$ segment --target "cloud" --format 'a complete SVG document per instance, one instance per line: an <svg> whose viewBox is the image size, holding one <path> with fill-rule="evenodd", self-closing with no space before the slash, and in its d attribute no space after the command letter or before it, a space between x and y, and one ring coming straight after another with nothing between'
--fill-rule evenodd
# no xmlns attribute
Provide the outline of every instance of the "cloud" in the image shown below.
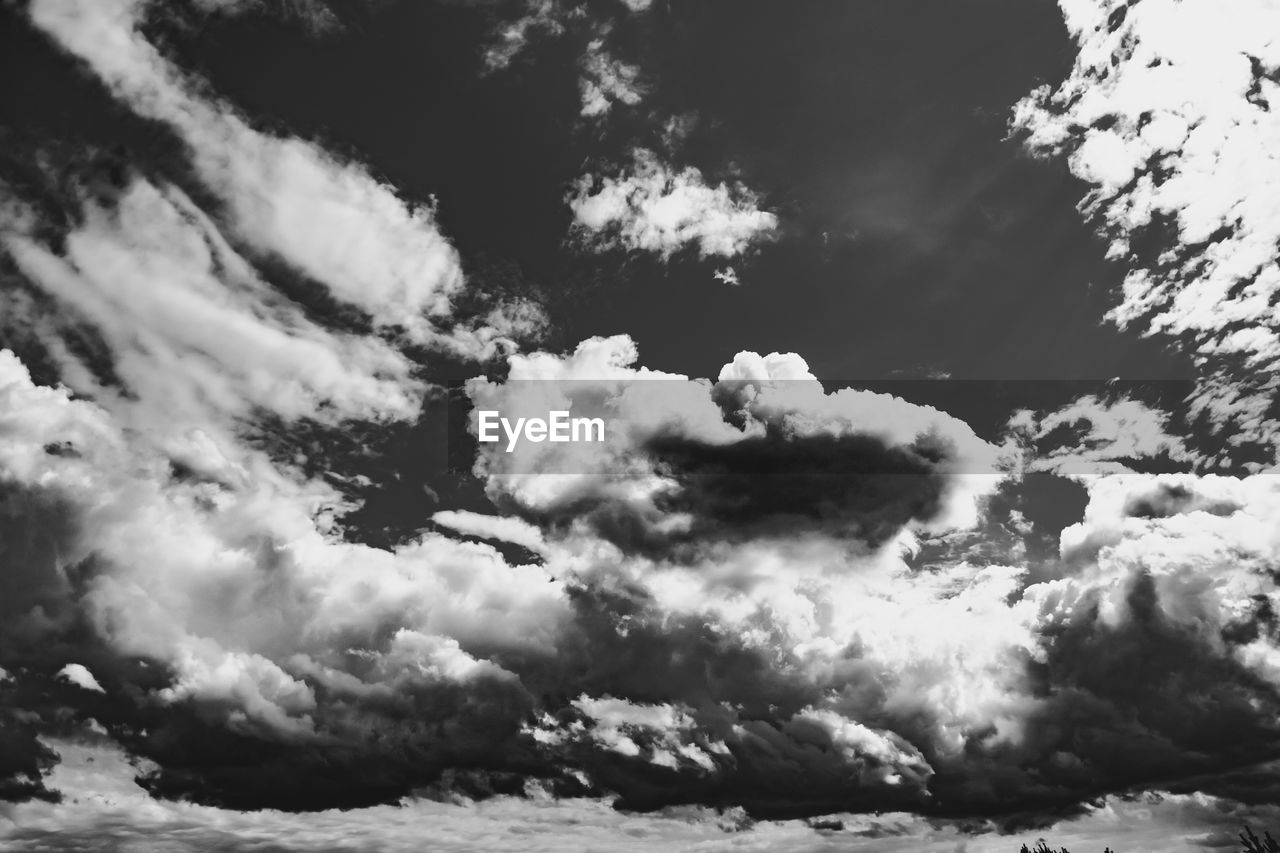
<svg viewBox="0 0 1280 853"><path fill-rule="evenodd" d="M610 111L616 102L631 106L639 103L645 91L638 83L639 73L638 67L620 61L605 51L603 39L592 39L582 60L582 75L579 82L582 105L581 115L585 117L599 117Z"/></svg>
<svg viewBox="0 0 1280 853"><path fill-rule="evenodd" d="M1234 441L1272 444L1276 423L1271 407L1280 345L1272 303L1280 283L1276 246L1280 244L1280 163L1274 155L1280 129L1275 112L1280 49L1269 35L1279 24L1275 7L1265 2L1235 3L1228 10L1207 0L1094 1L1062 3L1068 29L1080 48L1077 63L1059 88L1041 87L1017 106L1013 123L1033 152L1065 156L1074 174L1095 186L1081 206L1109 237L1110 254L1131 266L1118 301L1107 317L1118 326L1177 339L1196 359L1202 379L1195 410L1211 423L1234 434Z"/></svg>
<svg viewBox="0 0 1280 853"><path fill-rule="evenodd" d="M149 792L232 808L324 809L392 802L416 789L485 796L529 789L612 798L623 808L653 810L689 803L742 808L759 818L887 809L1024 827L1083 812L1081 803L1111 792L1183 779L1230 797L1274 782L1237 775L1278 750L1273 564L1280 504L1273 477L1132 476L1090 479L1084 520L1063 531L1056 575L998 563L910 564L913 547L981 520L984 492L965 483L972 466L934 471L951 512L890 522L902 529L868 544L865 525L893 502L863 506L819 480L810 523L770 531L767 495L748 492L734 513L722 512L730 491L672 478L689 496L679 510L709 532L699 547L651 553L621 547L601 525L561 526L540 516L543 566L510 565L490 546L428 534L388 552L327 537L304 505L265 476L215 485L173 477L161 453L118 426L110 409L32 383L15 357L0 358L0 459L15 524L45 534L27 542L4 535L12 563L35 571L6 578L5 661L25 706L49 715L63 702L150 763L141 777ZM674 436L701 455L762 436L760 460L793 459L785 441L828 454L832 438L864 436L877 453L910 446L923 434L947 438L952 464L1000 461L995 449L949 416L884 395L822 389L797 355L742 353L711 384L635 368L635 346L621 338L588 341L569 357L538 353L513 359L506 383L477 384L478 393L573 391L575 404L607 405L634 429L626 455L662 459L654 438ZM543 508L584 487L582 477L488 472L514 497ZM597 507L627 503L653 479L690 470L680 465L613 469L593 487ZM77 689L56 696L40 676L80 661L113 688L109 695ZM440 519L456 528L533 538L531 528L459 513ZM1213 734L1217 719L1230 719L1230 739Z"/></svg>
<svg viewBox="0 0 1280 853"><path fill-rule="evenodd" d="M10 307L26 315L32 333L52 353L66 379L81 392L97 396L123 393L143 409L134 422L142 429L172 423L193 427L246 418L256 410L268 410L289 420L305 417L333 422L348 417L407 419L417 414L424 388L412 375L412 363L379 339L331 332L308 319L299 305L281 297L226 241L212 221L177 188L134 177L111 201L88 197L80 201L81 224L65 236L59 253L16 226L15 217L0 223L0 244L14 261L18 271L50 301ZM109 388L95 377L93 367L63 343L79 323L94 327L111 355L111 371L124 388Z"/></svg>
<svg viewBox="0 0 1280 853"><path fill-rule="evenodd" d="M74 224L51 237L38 210L13 197L0 224L0 243L14 271L3 298L23 348L45 360L66 388L41 387L11 352L0 356L4 444L0 468L6 505L3 657L17 675L2 710L21 716L15 766L2 768L13 796L53 796L39 781L52 759L34 737L92 712L112 738L153 762L145 780L155 794L256 807L310 808L387 801L436 778L445 765L484 763L480 755L517 729L528 699L490 655L506 647L535 655L548 650L564 595L539 568L509 566L495 550L433 533L392 552L344 542L336 518L354 505L330 480L307 474L328 460L300 458L305 432L416 420L426 391L418 366L393 344L400 336L471 358L489 357L539 317L526 306L495 306L476 321L453 316L450 300L459 285L456 254L435 228L430 209L405 204L356 165L338 162L310 143L261 135L163 59L137 32L146 4L42 2L29 9L34 21L91 66L121 100L144 116L169 123L187 143L197 175L222 203L211 217L177 186L126 166L109 181L61 185L54 198ZM272 285L263 258L291 265L370 317L339 331ZM46 677L87 665L114 690L101 700L67 695ZM436 726L420 737L396 721L407 717ZM261 431L280 426L283 446L266 447ZM502 605L480 591L486 572L498 597L515 596Z"/></svg>
<svg viewBox="0 0 1280 853"><path fill-rule="evenodd" d="M1054 411L1038 414L1026 409L1015 412L1008 421L1011 429L1027 446L1029 454L1025 462L1027 471L1055 473L1064 476L1087 476L1132 473L1135 465L1155 459L1164 459L1190 469L1193 457L1184 440L1171 429L1169 413L1126 396L1104 400L1100 395L1085 395Z"/></svg>
<svg viewBox="0 0 1280 853"><path fill-rule="evenodd" d="M237 239L267 257L277 259L324 286L338 299L366 312L376 325L401 329L414 341L434 343L473 356L488 357L512 335L532 330L526 305L493 317L492 327L444 333L438 327L450 313L450 301L464 286L458 254L439 231L431 206L404 202L391 187L378 182L359 164L340 161L314 144L298 138L279 138L257 131L228 105L199 95L198 86L144 39L138 28L150 6L141 0L41 0L30 5L30 18L62 48L85 62L121 101L143 117L166 123L186 142L196 174L224 205L223 211Z"/></svg>
<svg viewBox="0 0 1280 853"><path fill-rule="evenodd" d="M482 514L468 511L444 510L433 514L431 521L454 530L460 533L517 544L535 553L540 553L546 548L543 538L538 528L516 518Z"/></svg>
<svg viewBox="0 0 1280 853"><path fill-rule="evenodd" d="M0 351L0 489L6 505L0 654L16 682L0 709L15 718L13 762L0 769L9 796L53 796L39 779L53 758L34 738L90 713L128 750L153 762L145 780L155 794L250 807L310 808L391 801L453 766L485 765L488 755L508 757L530 698L493 655L544 656L568 611L563 589L536 566L511 566L491 547L428 533L391 552L344 541L336 518L354 506L323 474L326 460L300 458L307 432L417 419L425 390L416 365L392 344L399 334L473 358L499 352L505 335L537 317L497 306L478 323L451 315L458 260L425 209L406 205L358 166L337 162L309 143L260 135L226 106L206 98L138 34L144 4L50 2L31 5L33 21L91 66L130 108L171 125L187 141L195 171L224 204L212 218L175 185L128 168L101 184L60 186L54 197L72 224L51 237L40 209L11 198L0 222L0 245L12 266L3 298L24 349L40 358L65 387L41 387L13 352ZM264 254L328 285L334 297L366 311L373 322L335 331L271 284L262 271ZM111 694L59 688L52 673L83 673L113 686ZM259 431L282 425L281 446L267 447Z"/></svg>
<svg viewBox="0 0 1280 853"><path fill-rule="evenodd" d="M51 760L34 738L69 708L151 763L141 779L153 794L236 808L320 809L392 802L417 788L484 796L540 785L558 795L606 796L633 810L696 804L744 808L757 817L889 809L1023 826L1078 812L1082 801L1131 787L1182 779L1234 796L1272 783L1235 775L1274 749L1274 619L1274 478L1141 477L1084 481L1091 500L1081 523L1064 530L1053 571L995 561L912 564L916 548L983 523L1006 456L950 415L879 393L824 389L797 354L740 353L710 382L644 369L627 337L589 339L571 353L511 356L505 380L471 384L472 399L504 409L564 407L609 417L612 440L580 459L556 459L544 443L527 455L481 457L479 470L499 504L521 519L446 511L435 521L458 532L537 545L543 565L512 565L491 546L427 533L387 551L341 540L323 510L340 497L244 442L238 420L264 406L283 416L411 417L348 389L376 380L348 355L317 376L289 348L313 345L319 355L381 344L313 326L254 278L229 276L242 265L178 192L142 180L126 185L115 207L98 203L57 253L11 225L27 274L75 276L86 311L136 392L85 399L35 384L14 355L0 357L0 458L8 516L4 583L5 714L28 713L7 788L14 796L53 796L38 776ZM1083 404L1028 426L1041 439L1086 417L1107 459L1166 447L1142 437L1160 418L1142 407ZM260 356L262 378L291 378L305 394L255 396L232 331L276 337L278 354ZM161 298L206 300L227 331L202 339ZM90 668L112 691L58 690L49 677L71 662ZM210 399L166 411L160 403L198 380ZM119 289L155 270L173 279L171 291ZM1228 717L1239 743L1195 734ZM126 304L140 318L131 337L117 316ZM133 274L98 281L111 262Z"/></svg>
<svg viewBox="0 0 1280 853"><path fill-rule="evenodd" d="M106 692L87 668L80 664L70 663L65 666L58 672L58 676L70 682L83 689L102 693Z"/></svg>
<svg viewBox="0 0 1280 853"><path fill-rule="evenodd" d="M585 341L572 356L557 360L541 354L511 358L510 385L473 381L468 390L477 408L504 411L510 417L560 409L605 421L605 444L526 444L511 451L483 444L476 472L488 478L488 494L502 506L561 532L587 527L627 552L666 556L731 541L786 539L816 532L879 548L910 524L926 529L972 524L976 491L987 491L997 478L998 453L957 420L885 395L845 390L827 395L798 356L740 354L713 385L629 368L636 352L628 338Z"/></svg>
<svg viewBox="0 0 1280 853"><path fill-rule="evenodd" d="M58 655L93 655L93 670L122 685L110 705L93 712L124 745L157 763L147 782L153 792L245 807L347 805L386 801L435 778L445 765L484 763L483 755L517 755L504 745L517 731L529 699L516 679L488 658L506 649L523 656L548 654L564 611L563 593L537 566L511 567L491 548L430 535L392 553L328 538L297 496L264 475L220 484L173 477L163 457L118 429L104 410L56 390L34 386L13 355L4 352L0 400L6 440L0 456L11 517L32 533L28 545L7 536L7 559L27 572L6 576L4 655L33 671L60 665Z"/></svg>
<svg viewBox="0 0 1280 853"><path fill-rule="evenodd" d="M634 149L630 169L612 177L589 174L580 178L568 202L574 215L574 230L586 245L597 252L614 248L655 253L665 260L688 246L696 246L701 257L735 257L773 236L777 228L777 216L759 209L760 198L742 183L707 185L700 170L690 166L678 171L661 161L653 151Z"/></svg>
<svg viewBox="0 0 1280 853"><path fill-rule="evenodd" d="M722 283L735 286L741 283L735 268L731 267L727 267L715 271L713 275L716 280Z"/></svg>
<svg viewBox="0 0 1280 853"><path fill-rule="evenodd" d="M198 14L206 15L212 13L234 15L257 13L269 14L300 28L312 35L321 36L332 34L342 29L342 20L327 0L192 0L191 4Z"/></svg>
<svg viewBox="0 0 1280 853"><path fill-rule="evenodd" d="M214 847L265 847L287 851L331 851L335 846L405 852L421 850L423 825L431 825L434 844L441 850L584 851L606 847L622 851L645 851L660 847L696 847L701 850L807 853L825 840L802 822L752 822L742 820L739 813L702 808L678 808L643 816L619 811L596 799L555 799L537 791L529 797L500 796L481 802L449 802L407 798L402 805L296 814L277 811L239 812L177 802L151 801L132 781L137 772L116 750L80 739L54 742L64 759L51 780L69 794L66 806L31 803L7 812L13 822L0 832L9 844L34 846L73 843L86 850L108 850L130 845L163 844L167 849L194 853ZM841 849L859 851L920 851L953 853L962 833L950 827L934 827L910 815L891 813L879 816L842 815L847 830L837 836ZM1187 828L1203 827L1194 816L1214 817L1212 804L1175 806L1172 797L1167 806L1146 806L1187 814ZM1007 849L1009 838L971 839L968 850L986 853ZM1080 828L1071 837L1101 837ZM1103 818L1097 822L1103 831L1117 831ZM1121 816L1137 807L1116 803ZM1130 847L1142 851L1159 848Z"/></svg>
<svg viewBox="0 0 1280 853"><path fill-rule="evenodd" d="M7 812L13 822L3 834L8 844L32 846L74 843L82 850L110 850L125 846L163 843L167 849L192 853L218 846L259 847L290 851L332 850L335 845L409 853L421 849L422 826L431 825L435 844L443 850L582 851L605 848L641 852L660 847L717 851L773 851L805 853L837 844L840 850L945 853L997 853L1035 839L1029 832L1014 838L931 824L910 814L837 815L845 830L824 837L801 822L758 822L735 827L730 809L722 816L711 809L674 809L638 817L594 800L500 797L483 802L445 803L422 798L406 800L403 805L299 815L275 811L235 812L182 803L150 801L132 780L137 771L117 752L97 743L60 740L54 744L64 758L53 781L68 792L68 802L61 805L30 803ZM1219 838L1218 846L1234 846L1243 821L1262 826L1273 824L1274 808L1244 807L1206 795L1150 794L1133 797L1111 797L1085 816L1037 833L1071 849L1101 849L1106 845L1140 853L1168 851L1171 838L1193 844Z"/></svg>
<svg viewBox="0 0 1280 853"><path fill-rule="evenodd" d="M559 0L525 0L520 17L501 25L494 34L493 43L486 48L484 55L485 67L491 72L507 68L526 48L533 34L540 32L556 37L565 31L565 20L568 14L562 7Z"/></svg>
<svg viewBox="0 0 1280 853"><path fill-rule="evenodd" d="M667 705L643 705L608 697L593 699L583 696L571 703L581 720L568 725L539 731L541 743L560 752L585 747L595 750L593 775L623 792L622 805L650 809L669 802L695 801L719 804L744 799L755 814L821 813L855 805L860 799L907 804L927 798L925 786L932 771L917 751L894 734L874 731L834 713L804 708L788 720L772 723L741 719L725 708L714 714L703 711L701 726L689 710ZM805 779L804 791L794 789L794 779Z"/></svg>

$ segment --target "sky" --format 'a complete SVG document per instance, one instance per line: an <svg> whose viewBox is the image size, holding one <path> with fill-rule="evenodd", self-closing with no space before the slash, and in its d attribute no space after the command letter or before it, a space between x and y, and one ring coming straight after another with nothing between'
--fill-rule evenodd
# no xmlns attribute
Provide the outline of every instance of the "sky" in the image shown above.
<svg viewBox="0 0 1280 853"><path fill-rule="evenodd" d="M1280 492L1276 395L1280 348L1279 6L1272 0L795 0L3 0L0 37L0 850L345 850L554 850L1013 851L1040 838L1076 851L1234 850L1242 827L1280 828ZM604 423L602 442L489 444L477 433L480 410L525 418L563 409Z"/></svg>

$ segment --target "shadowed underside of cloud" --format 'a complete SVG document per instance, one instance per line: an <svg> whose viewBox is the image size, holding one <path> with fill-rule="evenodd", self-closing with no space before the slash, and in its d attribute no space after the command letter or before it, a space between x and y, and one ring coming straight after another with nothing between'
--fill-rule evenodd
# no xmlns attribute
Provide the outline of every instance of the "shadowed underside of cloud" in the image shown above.
<svg viewBox="0 0 1280 853"><path fill-rule="evenodd" d="M978 439L965 424L886 395L857 392L826 394L798 356L771 356L768 365L758 355L742 353L716 383L700 383L628 367L635 358L634 346L625 336L584 342L573 355L559 361L543 355L513 358L511 384L472 383L470 392L477 406L530 415L540 406L561 406L607 419L605 445L532 445L508 450L485 444L476 470L488 479L489 495L501 506L562 534L585 527L627 553L687 560L718 545L819 536L845 540L867 551L880 548L909 526L944 528L974 514L974 500L998 479L997 450Z"/></svg>
<svg viewBox="0 0 1280 853"><path fill-rule="evenodd" d="M726 445L712 445L679 437L657 438L648 445L660 470L670 473L678 484L676 494L661 501L663 511L692 513L699 521L740 531L754 524L803 525L807 518L835 529L845 526L849 535L875 548L883 544L911 519L930 520L940 510L947 479L936 469L948 457L945 446L930 447L926 440L905 448L888 448L872 437L823 435L790 440L785 436L767 434ZM711 531L693 528L690 537L707 538Z"/></svg>
<svg viewBox="0 0 1280 853"><path fill-rule="evenodd" d="M939 467L946 458L945 448L887 446L875 437L863 435L774 436L745 438L730 444L710 444L682 436L656 436L644 448L665 485L649 502L614 501L593 493L581 493L544 511L530 511L529 516L553 530L588 524L595 533L627 552L659 557L690 553L723 542L786 538L814 533L843 537L872 549L885 545L912 521L928 522L940 512L950 483ZM666 524L666 519L681 519L679 524Z"/></svg>

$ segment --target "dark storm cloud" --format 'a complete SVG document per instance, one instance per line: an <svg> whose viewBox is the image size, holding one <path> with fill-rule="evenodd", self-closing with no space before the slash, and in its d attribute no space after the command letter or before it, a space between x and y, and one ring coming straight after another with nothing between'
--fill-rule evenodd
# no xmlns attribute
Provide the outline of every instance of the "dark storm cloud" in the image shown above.
<svg viewBox="0 0 1280 853"><path fill-rule="evenodd" d="M0 683L0 746L0 800L19 802L35 798L56 801L61 795L45 786L42 778L58 761L57 753L39 741L40 726L29 719L32 712L24 708L11 708L6 693L12 688Z"/></svg>
<svg viewBox="0 0 1280 853"><path fill-rule="evenodd" d="M94 570L93 561L65 564L59 556L74 549L78 521L72 505L50 494L11 483L0 483L0 770L0 799L20 801L34 797L56 800L59 792L49 789L42 778L57 762L57 753L42 743L39 737L64 733L114 701L58 679L54 674L71 661L101 676L126 667L124 660L103 647L77 602ZM44 451L51 454L70 452L57 444Z"/></svg>
<svg viewBox="0 0 1280 853"><path fill-rule="evenodd" d="M741 808L753 819L790 819L842 812L916 811L928 801L927 784L931 771L916 751L902 740L894 741L904 752L890 757L850 756L823 722L800 717L790 720L745 719L723 709L693 713L699 727L681 746L696 750L711 740L721 749L704 753L708 766L689 762L677 768L655 763L649 758L632 758L590 741L590 735L600 724L588 719L583 745L561 746L555 754L588 772L601 788L616 795L615 808L647 812L675 805L696 804L721 808ZM627 736L643 752L655 745L638 725ZM901 774L909 777L889 784L884 779Z"/></svg>
<svg viewBox="0 0 1280 853"><path fill-rule="evenodd" d="M583 694L594 696L608 695L641 703L658 704L671 699L706 707L728 702L749 716L790 715L820 698L816 686L806 685L797 670L797 662L785 649L753 647L736 634L720 629L704 616L667 614L657 607L648 594L640 590L596 585L571 588L574 624L559 643L555 659L544 660L541 667L518 667L529 688L550 697L550 708Z"/></svg>
<svg viewBox="0 0 1280 853"><path fill-rule="evenodd" d="M933 786L940 813L958 817L1024 811L1018 823L1040 813L1048 822L1078 811L1081 805L1107 793L1166 786L1179 779L1198 778L1200 791L1217 791L1210 778L1230 778L1231 772L1280 756L1280 689L1237 661L1230 646L1196 628L1173 623L1163 614L1154 579L1144 574L1136 578L1124 596L1125 617L1118 625L1107 625L1099 615L1100 602L1087 603L1061 623L1043 628L1044 660L1027 662L1036 709L1028 716L1021 741L953 765L939 763Z"/></svg>
<svg viewBox="0 0 1280 853"><path fill-rule="evenodd" d="M593 650L589 658L565 650L565 670L582 674L567 690L583 689L582 700L554 712L557 726L579 730L547 753L582 769L620 797L619 806L645 810L679 802L743 806L755 817L786 817L849 810L905 809L945 819L974 819L1007 832L1043 828L1086 811L1088 804L1108 794L1155 786L1211 792L1248 802L1263 802L1276 783L1271 768L1257 763L1280 756L1280 691L1236 658L1238 643L1168 619L1163 610L1176 607L1175 592L1159 593L1152 577L1140 574L1124 594L1122 616L1105 618L1097 597L1077 605L1073 613L1043 626L1039 642L1045 654L1023 659L1029 711L1013 737L997 737L996 729L972 731L970 744L957 755L934 742L929 718L864 703L850 717L884 726L915 760L927 787L881 787L851 769L850 756L840 757L829 729L804 721L805 709L828 688L807 679L797 661L766 660L698 621L660 621L632 596L582 590L575 595L579 629ZM610 711L626 718L627 708L602 709L587 696L615 697L646 713L656 707L682 709L686 719L655 728L643 714L596 735ZM679 746L698 749L705 760L656 761L654 756ZM636 748L618 749L616 732L624 732Z"/></svg>
<svg viewBox="0 0 1280 853"><path fill-rule="evenodd" d="M721 542L739 543L761 538L781 538L816 533L847 539L876 549L913 521L930 521L940 511L950 483L945 467L952 461L946 445L926 439L909 446L894 446L869 435L823 435L791 436L775 433L719 445L680 435L654 435L641 449L659 474L673 483L648 506L591 494L525 516L551 529L583 522L625 551L659 558L690 554ZM689 523L674 531L662 520L677 515L690 517Z"/></svg>
<svg viewBox="0 0 1280 853"><path fill-rule="evenodd" d="M751 437L726 445L714 445L677 436L655 438L647 445L659 470L676 481L678 490L658 503L667 512L691 513L697 519L688 534L690 540L740 539L817 530L861 541L874 548L888 540L910 521L928 521L938 513L949 481L941 466L950 460L947 447L927 441L904 447L893 447L873 436L843 435L786 436L774 433L763 437Z"/></svg>
<svg viewBox="0 0 1280 853"><path fill-rule="evenodd" d="M872 732L838 716L813 711L824 692L783 649L753 645L700 617L665 614L636 590L583 587L573 591L576 620L559 650L552 669L522 673L531 690L543 686L541 754L549 766L584 771L597 789L614 795L616 808L650 811L677 804L743 807L752 817L783 818L852 810L878 811L918 807L927 800L926 784L931 771L911 743L891 733ZM852 741L844 726L858 730Z"/></svg>
<svg viewBox="0 0 1280 853"><path fill-rule="evenodd" d="M486 478L488 495L502 508L540 524L562 539L581 527L605 538L629 554L682 562L725 546L824 538L847 543L852 551L873 552L908 530L950 531L970 525L980 499L995 489L1002 476L1000 448L977 437L967 424L940 411L890 395L848 388L827 392L797 354L739 352L712 383L630 367L639 353L627 335L585 340L572 354L556 357L543 354L513 357L508 382L476 380L467 387L474 408L468 429L479 438L479 412L495 412L508 419L545 415L549 407L571 409L575 417L601 417L603 440L553 443L484 441L475 445L479 457L473 469Z"/></svg>
<svg viewBox="0 0 1280 853"><path fill-rule="evenodd" d="M893 447L875 436L843 435L789 436L776 433L725 444L712 444L678 436L657 436L646 445L660 471L670 474L682 488L665 509L694 512L712 524L748 527L763 520L790 515L815 519L837 529L839 525L853 523L852 535L876 545L911 519L928 520L938 511L947 478L941 466L951 460L950 450L943 442L925 439L904 447ZM883 522L872 516L883 511Z"/></svg>
<svg viewBox="0 0 1280 853"><path fill-rule="evenodd" d="M465 686L418 685L396 693L357 699L320 693L314 738L292 739L233 731L198 702L172 708L157 716L145 733L119 739L132 752L155 762L156 767L138 780L154 796L240 810L271 809L310 811L395 803L412 792L439 782L447 770L459 769L446 787L477 798L498 793L520 793L524 777L539 774L528 743L520 737L520 725L529 712L529 699L516 683L482 679Z"/></svg>
<svg viewBox="0 0 1280 853"><path fill-rule="evenodd" d="M1178 484L1163 484L1158 484L1148 493L1133 496L1124 508L1128 515L1140 518L1165 518L1180 514L1199 511L1207 512L1216 515L1229 515L1242 508L1230 502L1224 501L1206 500L1192 489Z"/></svg>
<svg viewBox="0 0 1280 853"><path fill-rule="evenodd" d="M0 719L0 799L57 798L40 780L58 757L37 738L76 735L91 720L133 755L154 762L137 780L153 795L239 809L315 810L392 803L453 767L504 770L514 791L521 778L540 769L518 732L533 706L523 687L510 675L481 673L463 682L417 673L410 667L413 638L391 637L388 656L355 655L335 688L315 679L316 702L309 734L281 733L259 725L228 725L228 715L235 716L236 699L165 701L157 696L180 679L179 673L163 662L119 655L96 626L84 598L107 567L92 560L60 567L56 551L76 549L74 540L57 534L64 517L43 518L43 501L6 495L7 518L25 532L23 537L7 536L2 576L6 580L5 619L0 625ZM69 661L85 666L103 686L101 694L59 679L54 673ZM397 649L410 657L398 665Z"/></svg>

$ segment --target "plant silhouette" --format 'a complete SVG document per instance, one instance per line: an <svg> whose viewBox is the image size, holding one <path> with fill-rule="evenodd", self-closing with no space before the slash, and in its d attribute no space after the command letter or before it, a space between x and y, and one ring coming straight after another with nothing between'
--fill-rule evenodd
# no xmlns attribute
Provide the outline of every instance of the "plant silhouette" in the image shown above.
<svg viewBox="0 0 1280 853"><path fill-rule="evenodd" d="M1055 848L1049 847L1044 839L1038 839L1037 846L1029 848L1026 844L1022 845L1020 853L1071 853L1067 848ZM1103 853L1114 853L1109 846Z"/></svg>
<svg viewBox="0 0 1280 853"><path fill-rule="evenodd" d="M1259 839L1250 826L1246 825L1244 831L1239 836L1244 848L1242 853L1280 853L1280 843L1275 840L1268 831L1264 833L1264 839Z"/></svg>
<svg viewBox="0 0 1280 853"><path fill-rule="evenodd" d="M1260 839L1249 825L1245 825L1244 830L1238 836L1244 848L1238 853L1280 853L1280 843L1268 831L1264 831L1264 836ZM1049 846L1044 839L1038 839L1036 846L1030 848L1024 843L1018 853L1071 853L1067 848L1054 848ZM1114 853L1109 846L1103 853Z"/></svg>

